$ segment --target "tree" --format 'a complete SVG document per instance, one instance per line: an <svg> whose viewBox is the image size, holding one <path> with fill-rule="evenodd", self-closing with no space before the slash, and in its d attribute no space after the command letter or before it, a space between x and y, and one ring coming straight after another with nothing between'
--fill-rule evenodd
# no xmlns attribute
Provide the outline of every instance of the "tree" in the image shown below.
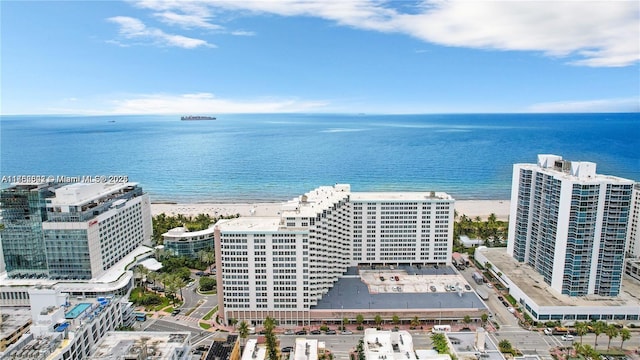
<svg viewBox="0 0 640 360"><path fill-rule="evenodd" d="M394 325L398 325L400 323L400 319L399 316L394 314L392 318L392 321Z"/></svg>
<svg viewBox="0 0 640 360"><path fill-rule="evenodd" d="M382 321L382 317L378 314L377 314L374 319L374 321L377 327L381 327L379 326L381 325L383 320Z"/></svg>
<svg viewBox="0 0 640 360"><path fill-rule="evenodd" d="M618 328L614 325L613 324L610 324L606 327L605 332L606 336L607 334L608 340L608 342L607 351L608 349L609 351L612 338L614 338L618 336L619 332L618 333Z"/></svg>
<svg viewBox="0 0 640 360"><path fill-rule="evenodd" d="M349 324L350 320L346 317L345 316L342 320L343 329L346 329L346 325Z"/></svg>
<svg viewBox="0 0 640 360"><path fill-rule="evenodd" d="M241 340L243 346L244 346L247 336L248 338L249 332L249 328L248 323L244 320L242 320L239 325L238 328L238 333Z"/></svg>
<svg viewBox="0 0 640 360"><path fill-rule="evenodd" d="M463 319L463 321L466 325L467 324L471 323L472 320L470 316L469 315L465 315Z"/></svg>
<svg viewBox="0 0 640 360"><path fill-rule="evenodd" d="M578 336L580 336L580 343L581 345L583 341L583 337L588 331L588 327L586 323L584 322L579 322L579 321L575 323L575 329Z"/></svg>
<svg viewBox="0 0 640 360"><path fill-rule="evenodd" d="M203 256L202 261L206 264L207 264L209 270L207 271L211 272L211 266L214 262L215 264L215 253L210 251L207 251Z"/></svg>
<svg viewBox="0 0 640 360"><path fill-rule="evenodd" d="M499 342L499 350L503 353L511 353L513 349L511 344L508 339L504 339Z"/></svg>
<svg viewBox="0 0 640 360"><path fill-rule="evenodd" d="M624 328L620 330L621 344L620 348L623 349L623 345L625 341L629 340L631 336L631 334L629 330L625 328Z"/></svg>
<svg viewBox="0 0 640 360"><path fill-rule="evenodd" d="M418 317L417 316L413 316L415 317L411 320L411 326L416 327L420 326L420 321Z"/></svg>
<svg viewBox="0 0 640 360"><path fill-rule="evenodd" d="M595 335L595 343L594 349L596 349L598 344L597 340L599 335L605 332L606 328L606 323L605 323L602 321L598 321L593 324L593 331Z"/></svg>
<svg viewBox="0 0 640 360"><path fill-rule="evenodd" d="M488 319L488 314L484 313L481 315L481 319L483 326L487 323Z"/></svg>
<svg viewBox="0 0 640 360"><path fill-rule="evenodd" d="M264 333L267 350L267 354L266 359L271 360L279 360L277 341L275 334L274 335L275 321L271 317L267 317L264 321L263 325L265 334Z"/></svg>

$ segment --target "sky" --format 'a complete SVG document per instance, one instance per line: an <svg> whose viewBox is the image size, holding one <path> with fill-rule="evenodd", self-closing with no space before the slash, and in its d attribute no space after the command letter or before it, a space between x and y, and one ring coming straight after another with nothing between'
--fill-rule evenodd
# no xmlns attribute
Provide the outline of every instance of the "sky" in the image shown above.
<svg viewBox="0 0 640 360"><path fill-rule="evenodd" d="M106 1L0 1L0 115L29 114L151 114L296 113L413 113L640 112L640 1L470 1L296 0Z"/></svg>

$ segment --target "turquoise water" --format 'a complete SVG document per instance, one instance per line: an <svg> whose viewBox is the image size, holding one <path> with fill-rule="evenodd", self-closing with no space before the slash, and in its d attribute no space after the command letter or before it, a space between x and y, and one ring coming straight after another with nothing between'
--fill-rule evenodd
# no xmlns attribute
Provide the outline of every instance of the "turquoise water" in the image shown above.
<svg viewBox="0 0 640 360"><path fill-rule="evenodd" d="M539 152L562 155L565 159L597 162L599 173L619 176L640 181L640 126L639 113L626 114L480 114L458 115L346 115L304 114L216 115L216 121L180 121L178 116L0 116L0 175L18 175L75 176L124 175L141 184L154 201L281 201L301 194L318 186L350 182L353 191L381 191L388 190L445 191L460 199L508 199L510 195L512 165L519 162L534 163Z"/></svg>
<svg viewBox="0 0 640 360"><path fill-rule="evenodd" d="M91 307L91 303L79 303L73 308L65 314L65 318L68 319L74 319L76 318L89 308Z"/></svg>

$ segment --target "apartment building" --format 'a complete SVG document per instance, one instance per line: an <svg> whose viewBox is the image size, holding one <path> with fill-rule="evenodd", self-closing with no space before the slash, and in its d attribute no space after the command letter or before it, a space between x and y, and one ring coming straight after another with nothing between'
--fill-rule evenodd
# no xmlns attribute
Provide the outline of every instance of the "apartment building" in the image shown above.
<svg viewBox="0 0 640 360"><path fill-rule="evenodd" d="M528 264L543 277L544 281L557 292L571 296L595 295L614 296L619 294L622 277L628 227L631 212L633 181L613 176L596 174L596 163L580 161L567 161L556 155L538 155L537 164L514 164L509 229L508 253L519 262Z"/></svg>
<svg viewBox="0 0 640 360"><path fill-rule="evenodd" d="M286 312L287 321L298 322L308 318L308 311L327 293L350 266L368 265L409 264L449 264L452 244L454 201L448 194L431 192L401 193L352 193L349 185L337 184L333 186L323 186L283 204L277 217L246 217L219 221L214 227L219 305L219 311L227 319L233 318L260 321L269 315L280 320Z"/></svg>

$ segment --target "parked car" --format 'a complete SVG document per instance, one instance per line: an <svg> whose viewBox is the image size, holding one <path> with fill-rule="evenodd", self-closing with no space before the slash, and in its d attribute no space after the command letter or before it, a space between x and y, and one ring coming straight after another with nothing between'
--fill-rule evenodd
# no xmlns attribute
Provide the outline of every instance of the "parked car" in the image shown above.
<svg viewBox="0 0 640 360"><path fill-rule="evenodd" d="M174 316L180 313L182 311L179 309L174 309L171 314L173 315L171 316Z"/></svg>
<svg viewBox="0 0 640 360"><path fill-rule="evenodd" d="M488 283L485 285L489 288L493 288L493 284L492 283Z"/></svg>
<svg viewBox="0 0 640 360"><path fill-rule="evenodd" d="M430 289L432 292L436 292L437 291L436 287L432 285L431 287L430 285Z"/></svg>
<svg viewBox="0 0 640 360"><path fill-rule="evenodd" d="M397 276L395 276L395 280L398 281L399 281L399 277Z"/></svg>
<svg viewBox="0 0 640 360"><path fill-rule="evenodd" d="M305 330L301 330L294 333L297 335L307 335L307 331Z"/></svg>
<svg viewBox="0 0 640 360"><path fill-rule="evenodd" d="M499 301L504 301L504 298L501 296L499 296L497 297Z"/></svg>
<svg viewBox="0 0 640 360"><path fill-rule="evenodd" d="M384 281L385 280L384 276L381 276L379 277L381 281Z"/></svg>
<svg viewBox="0 0 640 360"><path fill-rule="evenodd" d="M325 334L328 335L335 335L337 334L336 330L332 330L330 329L326 331Z"/></svg>
<svg viewBox="0 0 640 360"><path fill-rule="evenodd" d="M286 335L293 335L296 333L293 330L289 329L287 330L285 330L283 334Z"/></svg>
<svg viewBox="0 0 640 360"><path fill-rule="evenodd" d="M502 303L504 306L508 308L509 306L510 308L510 304L507 302L503 300Z"/></svg>
<svg viewBox="0 0 640 360"><path fill-rule="evenodd" d="M515 308L511 307L508 307L507 310L512 313L515 313Z"/></svg>
<svg viewBox="0 0 640 360"><path fill-rule="evenodd" d="M574 340L574 336L572 335L564 335L560 338L564 341L572 341Z"/></svg>
<svg viewBox="0 0 640 360"><path fill-rule="evenodd" d="M321 334L321 331L319 330L314 330L310 331L310 334L313 335L317 335Z"/></svg>
<svg viewBox="0 0 640 360"><path fill-rule="evenodd" d="M285 347L284 346L281 350L282 353L288 353L292 351L293 351L293 347L289 346Z"/></svg>
<svg viewBox="0 0 640 360"><path fill-rule="evenodd" d="M340 333L343 335L352 335L353 333L352 331L348 330L344 330Z"/></svg>
<svg viewBox="0 0 640 360"><path fill-rule="evenodd" d="M203 271L199 271L195 273L195 275L200 276L204 276L205 273Z"/></svg>
<svg viewBox="0 0 640 360"><path fill-rule="evenodd" d="M466 290L470 291L471 289L471 288L468 284L464 284L466 285L464 286Z"/></svg>

